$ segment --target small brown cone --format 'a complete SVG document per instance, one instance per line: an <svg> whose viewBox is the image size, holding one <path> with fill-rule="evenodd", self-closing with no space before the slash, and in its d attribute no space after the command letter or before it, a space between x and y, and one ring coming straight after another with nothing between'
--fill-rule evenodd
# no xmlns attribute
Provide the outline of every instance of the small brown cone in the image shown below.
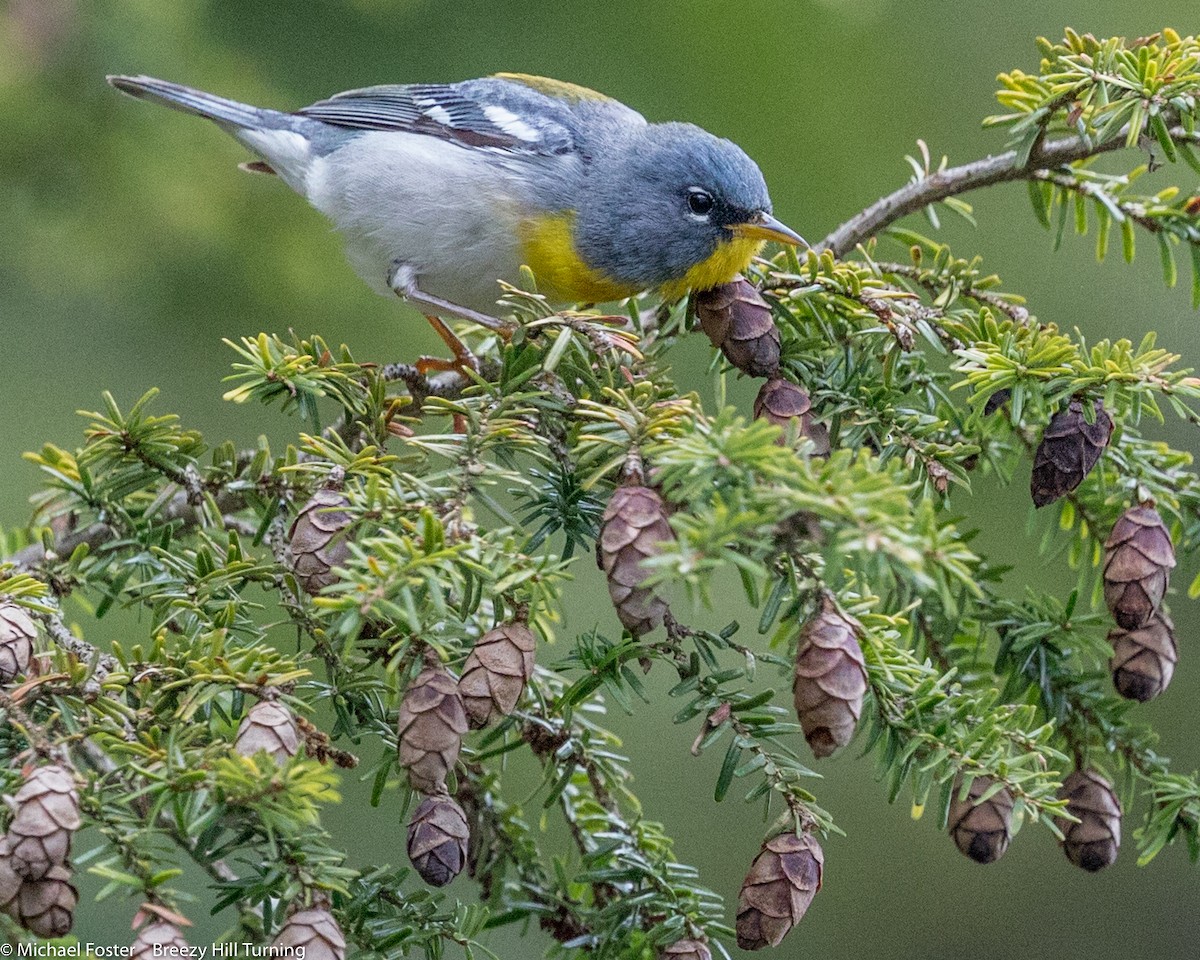
<svg viewBox="0 0 1200 960"><path fill-rule="evenodd" d="M37 634L36 625L30 616L18 605L9 601L1 601L0 606L0 684L7 684L17 676L26 673L32 658L33 649Z"/></svg>
<svg viewBox="0 0 1200 960"><path fill-rule="evenodd" d="M981 804L978 798L996 783L989 777L976 777L972 782L966 798L960 800L961 782L956 782L950 807L948 820L950 833L960 852L976 862L983 864L993 863L1005 854L1011 840L1012 828L1013 797L1006 787Z"/></svg>
<svg viewBox="0 0 1200 960"><path fill-rule="evenodd" d="M484 727L494 720L512 713L533 673L536 639L531 630L523 623L509 622L490 630L477 640L464 665L459 687L470 724L475 729Z"/></svg>
<svg viewBox="0 0 1200 960"><path fill-rule="evenodd" d="M793 691L796 712L806 739L817 758L828 756L852 740L862 709L863 700L867 687L867 676L862 652L855 635L855 627L830 604L826 604L823 610L801 627L795 665Z"/></svg>
<svg viewBox="0 0 1200 960"><path fill-rule="evenodd" d="M318 491L302 506L289 531L289 542L294 574L301 587L310 595L317 595L323 588L337 581L333 568L344 564L349 555L349 543L347 535L352 519L346 508L350 503L343 493L334 488L325 488Z"/></svg>
<svg viewBox="0 0 1200 960"><path fill-rule="evenodd" d="M1099 401L1093 401L1094 419L1089 425L1084 415L1081 401L1073 398L1066 408L1052 417L1035 452L1031 484L1031 496L1036 507L1042 507L1077 489L1100 458L1109 441L1114 428L1113 420Z"/></svg>
<svg viewBox="0 0 1200 960"><path fill-rule="evenodd" d="M454 799L443 793L425 798L414 813L407 830L407 850L410 861L425 882L434 887L444 886L457 877L466 864L469 830L465 813Z"/></svg>
<svg viewBox="0 0 1200 960"><path fill-rule="evenodd" d="M810 834L798 837L791 833L784 833L767 840L752 864L740 891L736 924L736 937L739 948L746 950L759 950L766 946L777 946L791 929L801 920L821 886L823 867L823 853L816 839Z"/></svg>
<svg viewBox="0 0 1200 960"><path fill-rule="evenodd" d="M22 884L22 878L13 871L7 837L0 837L0 911L16 919L16 898Z"/></svg>
<svg viewBox="0 0 1200 960"><path fill-rule="evenodd" d="M130 960L161 960L165 957L181 958L191 956L191 951L184 935L179 927L160 918L156 918L142 927L131 945Z"/></svg>
<svg viewBox="0 0 1200 960"><path fill-rule="evenodd" d="M1113 649L1110 667L1116 691L1124 698L1144 702L1154 699L1164 691L1172 679L1179 656L1172 622L1161 609L1144 626L1131 630L1115 628L1109 632L1108 639Z"/></svg>
<svg viewBox="0 0 1200 960"><path fill-rule="evenodd" d="M463 702L454 678L439 665L426 669L411 683L400 706L398 723L399 761L407 769L411 786L421 793L435 794L444 789L447 776L457 761L463 736L469 729Z"/></svg>
<svg viewBox="0 0 1200 960"><path fill-rule="evenodd" d="M660 545L674 540L663 501L655 491L645 486L630 484L619 487L613 492L602 518L597 549L598 560L607 577L610 595L621 623L636 636L652 631L662 623L668 606L651 588L644 585L651 575L643 561L658 554Z"/></svg>
<svg viewBox="0 0 1200 960"><path fill-rule="evenodd" d="M690 939L681 940L663 949L660 954L660 960L712 960L712 955L706 942L702 940Z"/></svg>
<svg viewBox="0 0 1200 960"><path fill-rule="evenodd" d="M772 377L778 372L780 359L780 334L774 323L770 307L753 284L740 275L729 282L708 290L696 292L694 303L700 325L714 346L720 348L731 365L753 377Z"/></svg>
<svg viewBox="0 0 1200 960"><path fill-rule="evenodd" d="M71 929L79 893L71 883L72 872L64 865L55 865L40 879L22 883L16 899L16 917L22 926L39 937L48 939L65 936Z"/></svg>
<svg viewBox="0 0 1200 960"><path fill-rule="evenodd" d="M298 752L299 736L295 718L289 708L281 702L274 700L263 700L254 704L243 717L235 739L235 749L241 755L251 757L260 751L267 751L278 764L283 764Z"/></svg>
<svg viewBox="0 0 1200 960"><path fill-rule="evenodd" d="M1077 770L1065 779L1058 796L1067 800L1067 811L1078 819L1078 823L1058 818L1057 825L1064 835L1062 846L1065 854L1072 864L1090 872L1098 871L1114 863L1117 858L1121 834L1121 806L1111 784L1103 777L1091 770Z"/></svg>
<svg viewBox="0 0 1200 960"><path fill-rule="evenodd" d="M14 810L14 816L7 833L12 869L25 880L39 880L48 875L53 868L65 864L70 851L72 835L81 825L79 801L72 772L56 763L33 769L10 803Z"/></svg>
<svg viewBox="0 0 1200 960"><path fill-rule="evenodd" d="M811 401L807 393L799 386L781 378L765 381L754 402L753 414L756 419L763 419L781 428L783 433L777 442L781 445L786 444L793 421L797 421L797 433L808 438L813 443L812 456L827 457L831 450L827 428L811 416Z"/></svg>
<svg viewBox="0 0 1200 960"><path fill-rule="evenodd" d="M325 907L314 907L293 913L284 924L272 944L275 955L283 957L302 957L306 960L344 960L346 953L346 943L344 935L332 914Z"/></svg>
<svg viewBox="0 0 1200 960"><path fill-rule="evenodd" d="M1131 630L1145 625L1160 606L1169 583L1170 573L1176 562L1170 535L1157 511L1147 503L1130 508L1118 519L1105 543L1105 558L1103 572L1104 595L1107 606L1119 626Z"/></svg>

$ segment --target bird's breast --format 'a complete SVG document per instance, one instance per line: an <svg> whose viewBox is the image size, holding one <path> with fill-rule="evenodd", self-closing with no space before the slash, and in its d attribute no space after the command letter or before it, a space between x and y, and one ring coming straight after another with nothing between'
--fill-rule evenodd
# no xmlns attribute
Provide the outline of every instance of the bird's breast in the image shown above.
<svg viewBox="0 0 1200 960"><path fill-rule="evenodd" d="M519 231L523 261L533 272L542 291L554 299L572 303L600 303L632 296L640 292L640 288L611 278L582 259L573 241L574 217L570 213L558 212L527 217L521 223Z"/></svg>

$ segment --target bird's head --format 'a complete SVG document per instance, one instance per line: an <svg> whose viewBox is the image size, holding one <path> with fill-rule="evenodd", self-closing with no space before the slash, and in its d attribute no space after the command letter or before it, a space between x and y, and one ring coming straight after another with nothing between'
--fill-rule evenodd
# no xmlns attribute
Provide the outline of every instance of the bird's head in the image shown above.
<svg viewBox="0 0 1200 960"><path fill-rule="evenodd" d="M690 124L670 123L642 127L610 153L595 159L576 223L576 246L587 264L612 279L645 288L663 287L673 296L723 283L745 268L766 240L803 245L803 239L772 216L772 207L762 172L740 147Z"/></svg>

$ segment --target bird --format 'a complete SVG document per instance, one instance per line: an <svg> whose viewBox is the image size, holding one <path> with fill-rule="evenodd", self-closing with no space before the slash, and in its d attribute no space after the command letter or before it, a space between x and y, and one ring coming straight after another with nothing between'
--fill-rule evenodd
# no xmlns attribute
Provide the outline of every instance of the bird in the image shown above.
<svg viewBox="0 0 1200 960"><path fill-rule="evenodd" d="M339 93L292 112L257 107L147 75L109 75L106 80L119 91L213 121L256 156L242 168L276 175L328 218L345 239L348 259L359 276L379 293L403 297L422 312L454 353L455 361L435 368L453 369L473 359L442 316L475 322L507 338L514 325L495 316L501 280L516 283L523 265L532 270L540 291L556 304L598 304L653 291L669 301L726 283L744 270L768 241L806 246L803 237L776 219L761 168L737 145L687 122L651 122L623 103L574 83L518 73L504 73L458 82L379 85Z"/></svg>

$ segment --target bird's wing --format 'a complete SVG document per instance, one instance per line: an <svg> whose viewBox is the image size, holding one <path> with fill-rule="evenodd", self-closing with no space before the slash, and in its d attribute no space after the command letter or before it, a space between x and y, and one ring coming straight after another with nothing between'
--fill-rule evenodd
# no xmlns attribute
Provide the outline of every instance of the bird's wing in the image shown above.
<svg viewBox="0 0 1200 960"><path fill-rule="evenodd" d="M610 122L645 123L639 114L614 100L573 84L522 75L508 74L451 84L383 85L344 92L296 111L301 116L349 129L402 131L432 136L473 147L536 155L562 155L582 150L591 118L599 112Z"/></svg>
<svg viewBox="0 0 1200 960"><path fill-rule="evenodd" d="M299 115L337 126L366 130L391 130L423 134L473 147L520 153L552 154L569 152L575 148L573 125L564 125L561 109L516 113L502 103L503 97L487 97L488 90L471 89L480 80L463 83L442 85L426 84L378 86L344 92L296 111Z"/></svg>

